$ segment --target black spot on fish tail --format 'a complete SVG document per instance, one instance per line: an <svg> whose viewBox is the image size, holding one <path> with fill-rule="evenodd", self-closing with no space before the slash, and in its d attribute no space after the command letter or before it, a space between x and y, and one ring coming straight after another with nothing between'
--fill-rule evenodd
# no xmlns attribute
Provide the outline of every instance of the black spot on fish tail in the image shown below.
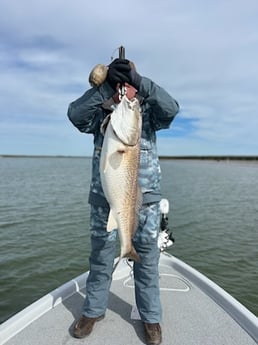
<svg viewBox="0 0 258 345"><path fill-rule="evenodd" d="M118 260L115 264L113 268L112 275L116 269L122 258L128 258L136 262L140 262L141 260L138 254L133 246L132 245L131 251L128 253L124 255L123 256L123 257L120 256Z"/></svg>
<svg viewBox="0 0 258 345"><path fill-rule="evenodd" d="M128 252L128 255L126 255L128 258L134 261L139 262L141 261L139 256L134 247L133 245L129 254Z"/></svg>

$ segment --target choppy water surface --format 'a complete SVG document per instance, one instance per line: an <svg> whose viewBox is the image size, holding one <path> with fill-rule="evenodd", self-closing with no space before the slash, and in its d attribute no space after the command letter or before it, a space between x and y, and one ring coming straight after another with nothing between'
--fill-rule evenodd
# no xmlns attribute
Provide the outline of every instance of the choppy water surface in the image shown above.
<svg viewBox="0 0 258 345"><path fill-rule="evenodd" d="M91 171L91 160L80 158L1 158L0 164L0 323L51 290L88 269L89 243L89 208L87 202ZM161 162L163 174L162 186L163 196L171 201L170 225L173 229L176 241L170 252L202 272L230 293L258 316L258 298L257 293L258 271L258 164L243 162L181 161L167 160Z"/></svg>

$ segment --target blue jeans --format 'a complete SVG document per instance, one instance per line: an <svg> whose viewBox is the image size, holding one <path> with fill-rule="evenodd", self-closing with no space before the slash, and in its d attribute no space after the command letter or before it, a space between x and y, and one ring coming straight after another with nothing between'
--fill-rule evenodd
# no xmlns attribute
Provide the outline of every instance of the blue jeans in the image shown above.
<svg viewBox="0 0 258 345"><path fill-rule="evenodd" d="M138 310L143 322L154 323L160 322L161 318L161 308L159 288L159 278L158 265L160 252L157 246L157 242L160 216L159 203L151 203L153 204L144 205L141 209L139 217L139 225L133 240L135 248L141 259L139 263L134 262L135 297ZM108 302L109 291L112 279L112 273L116 250L117 231L115 230L109 233L106 230L109 208L105 208L93 205L91 207L91 242L90 271L87 279L86 290L86 296L83 308L83 315L90 317L96 317L105 314Z"/></svg>

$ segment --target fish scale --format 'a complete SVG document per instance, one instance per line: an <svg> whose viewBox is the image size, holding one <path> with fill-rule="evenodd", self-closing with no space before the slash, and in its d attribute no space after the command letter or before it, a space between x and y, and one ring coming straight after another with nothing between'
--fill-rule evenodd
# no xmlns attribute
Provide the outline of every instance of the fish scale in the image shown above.
<svg viewBox="0 0 258 345"><path fill-rule="evenodd" d="M123 257L129 257L136 261L140 259L133 246L132 239L137 227L138 221L138 211L141 204L141 194L138 183L138 178L140 154L140 145L142 121L138 99L128 100L125 95L111 115L108 124L105 124L105 130L100 162L100 173L103 190L106 198L110 206L110 213L107 226L107 231L111 231L114 229L118 229L120 241L120 259Z"/></svg>

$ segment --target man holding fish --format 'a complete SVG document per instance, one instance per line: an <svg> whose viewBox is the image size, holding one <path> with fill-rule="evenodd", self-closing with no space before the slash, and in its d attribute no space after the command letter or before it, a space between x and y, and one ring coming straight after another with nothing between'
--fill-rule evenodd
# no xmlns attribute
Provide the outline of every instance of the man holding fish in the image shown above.
<svg viewBox="0 0 258 345"><path fill-rule="evenodd" d="M140 75L137 71L133 63L126 59L114 59L107 68L101 67L101 79L90 76L90 82L94 86L78 99L69 105L68 116L71 121L81 132L94 134L94 150L92 164L92 179L90 188L89 201L91 208L90 228L91 238L90 270L86 287L86 296L81 317L75 324L73 333L76 338L82 338L90 334L96 321L103 319L106 311L116 252L116 240L119 233L121 247L120 258L128 257L134 260L135 297L137 306L144 328L146 343L150 345L161 344L162 338L160 323L161 319L161 306L159 292L159 274L158 269L159 255L158 240L160 216L159 203L161 198L160 185L161 173L156 144L156 131L168 128L179 110L179 105L167 92L148 78Z"/></svg>

